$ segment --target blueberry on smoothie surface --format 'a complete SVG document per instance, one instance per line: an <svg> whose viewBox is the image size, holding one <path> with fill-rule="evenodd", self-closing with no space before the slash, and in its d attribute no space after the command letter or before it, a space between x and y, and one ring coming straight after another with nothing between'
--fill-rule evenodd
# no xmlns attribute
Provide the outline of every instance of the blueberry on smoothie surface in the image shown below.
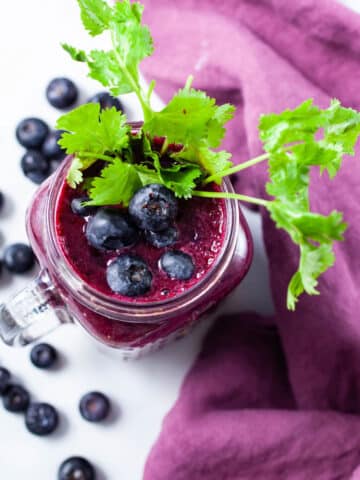
<svg viewBox="0 0 360 480"><path fill-rule="evenodd" d="M118 209L102 208L92 217L88 221L85 234L89 244L95 248L102 250L116 250L135 244L138 240L139 234L137 229L131 222L128 216Z"/></svg>
<svg viewBox="0 0 360 480"><path fill-rule="evenodd" d="M4 394L9 384L11 379L11 375L9 371L5 368L4 367L0 367L0 395Z"/></svg>
<svg viewBox="0 0 360 480"><path fill-rule="evenodd" d="M108 92L104 91L105 92L100 92L91 97L88 101L88 103L99 103L100 105L101 110L114 107L119 111L123 111L124 109L122 104L118 98L111 95Z"/></svg>
<svg viewBox="0 0 360 480"><path fill-rule="evenodd" d="M150 184L138 190L130 201L129 208L129 214L134 221L141 229L155 232L159 232L168 229L173 223L176 217L178 209L177 201L173 192L160 184Z"/></svg>
<svg viewBox="0 0 360 480"><path fill-rule="evenodd" d="M160 259L160 266L169 277L174 279L181 280L188 280L193 276L195 268L193 261L191 256L181 251L169 251L163 254Z"/></svg>
<svg viewBox="0 0 360 480"><path fill-rule="evenodd" d="M26 411L25 418L25 424L28 431L36 435L41 436L45 436L50 434L54 432L57 428L59 419L58 414L56 410L52 405L45 403L31 403Z"/></svg>
<svg viewBox="0 0 360 480"><path fill-rule="evenodd" d="M50 104L54 107L60 109L65 109L71 107L76 101L78 97L78 90L76 86L73 81L67 78L62 77L58 77L53 79L48 85L46 91L46 96Z"/></svg>
<svg viewBox="0 0 360 480"><path fill-rule="evenodd" d="M6 248L4 252L3 261L5 268L9 271L13 273L24 273L30 270L34 265L35 261L35 257L31 247L25 244L20 243L16 243L11 245Z"/></svg>
<svg viewBox="0 0 360 480"><path fill-rule="evenodd" d="M64 131L60 130L56 130L50 132L47 136L42 146L42 154L48 158L57 159L65 156L65 152L58 143Z"/></svg>
<svg viewBox="0 0 360 480"><path fill-rule="evenodd" d="M26 411L30 402L30 396L27 390L23 388L23 387L19 385L9 384L6 389L3 395L3 405L5 409L11 412L17 413Z"/></svg>
<svg viewBox="0 0 360 480"><path fill-rule="evenodd" d="M84 419L90 422L100 422L106 419L110 412L110 401L103 393L94 391L96 392L90 392L86 394L82 397L80 401L79 408L81 415Z"/></svg>
<svg viewBox="0 0 360 480"><path fill-rule="evenodd" d="M48 134L49 128L46 123L42 120L38 118L31 117L23 120L19 123L16 129L16 137L19 143L26 148L32 149L40 148Z"/></svg>
<svg viewBox="0 0 360 480"><path fill-rule="evenodd" d="M152 279L152 274L145 261L137 255L123 254L111 261L107 267L106 274L107 283L113 292L129 297L134 297L144 295L151 289Z"/></svg>
<svg viewBox="0 0 360 480"><path fill-rule="evenodd" d="M30 357L32 364L38 368L43 369L47 369L53 366L56 362L58 357L56 349L52 346L47 343L42 343L35 345L32 349L30 353Z"/></svg>
<svg viewBox="0 0 360 480"><path fill-rule="evenodd" d="M96 473L94 468L88 460L83 457L74 456L65 460L60 466L57 476L58 480L96 480Z"/></svg>
<svg viewBox="0 0 360 480"><path fill-rule="evenodd" d="M50 166L49 162L41 152L36 150L28 150L23 156L21 160L21 166L22 170L26 177L35 183L38 184L42 183L49 175L50 171Z"/></svg>
<svg viewBox="0 0 360 480"><path fill-rule="evenodd" d="M167 229L159 232L145 231L145 237L148 243L153 246L157 248L164 248L173 245L177 241L179 233L176 227L171 226Z"/></svg>
<svg viewBox="0 0 360 480"><path fill-rule="evenodd" d="M82 197L77 197L72 199L71 204L71 209L74 214L85 217L85 216L89 216L95 214L98 209L98 207L94 206L89 206L83 205L83 203L88 201L90 197L86 196L80 196Z"/></svg>

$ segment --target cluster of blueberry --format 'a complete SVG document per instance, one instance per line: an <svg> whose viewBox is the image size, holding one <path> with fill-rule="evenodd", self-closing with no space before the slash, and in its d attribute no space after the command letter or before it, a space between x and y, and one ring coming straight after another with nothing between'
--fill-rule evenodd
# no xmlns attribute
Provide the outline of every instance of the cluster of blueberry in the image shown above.
<svg viewBox="0 0 360 480"><path fill-rule="evenodd" d="M52 173L56 170L65 157L65 153L57 143L63 132L59 130L55 131L51 131L46 123L41 119L34 117L29 117L21 121L16 128L16 138L21 145L27 149L21 160L21 167L24 174L32 181L37 184L41 183ZM78 89L72 80L65 78L55 78L49 84L46 90L46 96L50 104L54 107L61 110L71 108L77 102L78 96ZM119 100L113 97L107 92L101 92L88 99L89 102L99 103L102 108L109 108L113 106L119 110L123 110L122 106Z"/></svg>
<svg viewBox="0 0 360 480"><path fill-rule="evenodd" d="M174 244L178 238L178 231L174 223L178 210L178 203L172 191L159 184L150 184L137 191L131 200L127 212L114 208L96 208L82 205L87 198L83 197L72 199L71 208L75 214L89 217L85 230L87 241L93 247L100 250L116 250L135 245L142 233L148 243L158 248L168 247ZM108 284L112 291L128 297L133 297L146 294L151 288L152 280L152 274L144 259L131 253L123 253L108 263L106 275ZM195 269L191 256L179 250L168 250L163 253L159 260L160 267L170 278L180 280L187 280L191 278Z"/></svg>
<svg viewBox="0 0 360 480"><path fill-rule="evenodd" d="M51 405L47 403L31 402L29 392L20 385L13 383L10 372L6 368L0 367L0 395L2 398L4 408L10 412L18 413L25 412L25 425L29 432L39 436L45 436L54 432L59 424L59 415L55 408ZM79 410L83 418L91 422L100 422L106 419L109 415L111 409L111 405L108 397L99 392L89 392L82 397L79 404ZM94 468L89 461L81 457L72 457L65 460L61 465L59 469L58 476L58 480L69 480L77 478L88 480L94 480L96 476ZM48 369L54 366L58 359L58 354L54 347L46 343L42 343L37 345L31 350L30 357L32 363L37 367L43 369Z"/></svg>

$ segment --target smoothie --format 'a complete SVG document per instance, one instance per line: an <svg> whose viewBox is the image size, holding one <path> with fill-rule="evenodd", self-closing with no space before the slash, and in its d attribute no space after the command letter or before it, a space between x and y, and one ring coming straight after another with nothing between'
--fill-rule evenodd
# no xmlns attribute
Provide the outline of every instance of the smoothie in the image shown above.
<svg viewBox="0 0 360 480"><path fill-rule="evenodd" d="M122 251L103 251L95 249L88 244L84 230L90 217L82 217L73 213L70 205L73 198L79 196L81 192L69 188L66 182L66 174L72 159L69 157L58 172L40 187L28 211L27 229L32 245L41 265L47 272L68 313L95 338L105 344L122 350L124 354L135 354L156 348L172 339L185 335L204 313L217 305L243 279L250 265L252 256L252 243L248 227L236 200L194 198L187 200L180 200L176 222L178 237L174 245L160 249L152 246L141 236L136 244L123 249L140 255L149 265L153 278L151 289L144 295L136 297L125 297L113 292L107 284L105 275L106 265ZM190 279L183 281L169 278L159 266L159 258L164 252L173 249L184 251L192 257L195 267L194 274ZM232 188L227 180L221 189Z"/></svg>

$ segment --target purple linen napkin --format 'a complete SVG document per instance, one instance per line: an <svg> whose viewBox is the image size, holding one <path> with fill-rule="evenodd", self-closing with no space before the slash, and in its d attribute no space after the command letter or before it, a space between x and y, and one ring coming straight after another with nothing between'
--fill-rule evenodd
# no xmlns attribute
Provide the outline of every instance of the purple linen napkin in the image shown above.
<svg viewBox="0 0 360 480"><path fill-rule="evenodd" d="M178 401L165 420L162 432L149 457L145 471L145 480L211 480L269 479L320 480L360 479L360 406L360 297L356 289L360 282L360 157L347 158L339 175L332 182L325 175L320 179L316 171L312 177L311 200L313 210L328 214L334 208L343 211L349 226L345 241L336 246L337 264L320 279L320 297L302 297L294 314L286 310L286 290L290 277L297 267L298 253L285 232L276 229L266 212L262 212L264 237L270 265L272 291L276 310L272 329L258 315L246 314L221 319L210 334L196 363L185 380ZM171 4L164 0L145 0L145 18L155 36L156 55L145 63L145 74L158 80L158 90L166 100L183 85L189 72L195 74L195 86L206 90L221 102L233 102L238 109L235 119L231 122L225 144L238 162L262 153L257 131L259 114L291 108L311 96L319 106L327 106L332 97L338 97L344 105L360 109L360 17L332 0L179 0ZM262 164L239 176L235 182L237 192L265 196L266 167Z"/></svg>

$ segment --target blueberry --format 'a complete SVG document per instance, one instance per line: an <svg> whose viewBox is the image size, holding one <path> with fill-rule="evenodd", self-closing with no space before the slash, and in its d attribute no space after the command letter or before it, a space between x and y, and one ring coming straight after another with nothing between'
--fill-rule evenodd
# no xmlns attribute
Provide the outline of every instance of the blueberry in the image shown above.
<svg viewBox="0 0 360 480"><path fill-rule="evenodd" d="M135 255L125 254L119 256L108 265L106 274L107 282L110 288L115 292L125 296L132 297L143 295L150 290L152 281L152 275L146 263L139 257Z"/></svg>
<svg viewBox="0 0 360 480"><path fill-rule="evenodd" d="M46 138L42 146L42 151L43 155L49 158L54 158L52 159L60 158L65 156L65 152L58 143L64 131L60 130L56 130L49 133Z"/></svg>
<svg viewBox="0 0 360 480"><path fill-rule="evenodd" d="M3 208L4 204L4 195L0 190L0 212Z"/></svg>
<svg viewBox="0 0 360 480"><path fill-rule="evenodd" d="M166 273L170 278L181 280L187 280L191 278L193 274L195 269L193 261L191 256L181 251L170 251L163 254L160 259L160 266Z"/></svg>
<svg viewBox="0 0 360 480"><path fill-rule="evenodd" d="M30 358L33 365L37 367L42 369L46 369L52 367L55 363L57 359L57 353L56 349L52 346L46 343L40 343L33 347L30 353Z"/></svg>
<svg viewBox="0 0 360 480"><path fill-rule="evenodd" d="M139 234L135 226L132 225L128 217L119 210L117 209L104 208L106 209L100 209L94 216L90 218L86 227L86 237L90 245L98 249L115 250L134 244L138 239Z"/></svg>
<svg viewBox="0 0 360 480"><path fill-rule="evenodd" d="M137 191L131 200L129 206L129 212L133 220L140 228L154 232L157 232L168 229L172 225L177 213L177 202L173 192L162 185L158 184L150 184Z"/></svg>
<svg viewBox="0 0 360 480"><path fill-rule="evenodd" d="M48 435L55 431L58 425L58 413L54 407L46 403L31 403L26 411L25 418L25 424L28 430L32 433L37 435L42 436Z"/></svg>
<svg viewBox="0 0 360 480"><path fill-rule="evenodd" d="M4 394L9 384L11 378L11 374L10 373L6 368L0 367L0 395Z"/></svg>
<svg viewBox="0 0 360 480"><path fill-rule="evenodd" d="M123 111L124 110L122 105L119 99L115 97L114 97L107 92L99 92L88 100L89 103L99 103L101 108L101 110L109 108L114 107L119 111Z"/></svg>
<svg viewBox="0 0 360 480"><path fill-rule="evenodd" d="M5 409L11 412L24 412L28 407L30 400L30 396L28 392L24 388L19 385L9 384L6 389L3 395L3 404Z"/></svg>
<svg viewBox="0 0 360 480"><path fill-rule="evenodd" d="M42 120L38 118L26 118L20 122L16 129L16 137L20 144L26 148L39 148L43 143L49 131L47 124Z"/></svg>
<svg viewBox="0 0 360 480"><path fill-rule="evenodd" d="M98 209L97 207L91 206L86 206L82 205L84 201L85 202L89 200L89 197L85 196L81 196L83 197L74 198L71 202L71 208L74 214L81 216L89 216L95 214Z"/></svg>
<svg viewBox="0 0 360 480"><path fill-rule="evenodd" d="M94 468L89 461L82 457L70 457L63 462L60 467L58 473L58 480L96 480L96 474Z"/></svg>
<svg viewBox="0 0 360 480"><path fill-rule="evenodd" d="M41 152L34 150L28 150L24 155L21 160L21 167L26 177L27 177L35 183L38 184L42 183L49 175L50 171L50 165L48 161Z"/></svg>
<svg viewBox="0 0 360 480"><path fill-rule="evenodd" d="M108 398L103 394L99 392L90 392L82 397L79 405L79 409L82 417L90 422L100 422L104 420L108 415L110 411L110 402Z"/></svg>
<svg viewBox="0 0 360 480"><path fill-rule="evenodd" d="M46 96L50 104L54 107L60 109L65 109L73 105L76 101L78 97L78 90L74 82L67 78L60 77L52 80L47 87L46 92Z"/></svg>
<svg viewBox="0 0 360 480"><path fill-rule="evenodd" d="M17 243L9 246L5 249L4 254L3 261L5 266L7 270L13 273L23 273L29 271L33 266L35 262L35 257L33 252L31 248L27 245L21 243Z"/></svg>
<svg viewBox="0 0 360 480"><path fill-rule="evenodd" d="M145 231L145 235L147 242L157 248L162 248L173 245L177 241L178 237L178 230L174 227L169 227L168 229L160 232Z"/></svg>

